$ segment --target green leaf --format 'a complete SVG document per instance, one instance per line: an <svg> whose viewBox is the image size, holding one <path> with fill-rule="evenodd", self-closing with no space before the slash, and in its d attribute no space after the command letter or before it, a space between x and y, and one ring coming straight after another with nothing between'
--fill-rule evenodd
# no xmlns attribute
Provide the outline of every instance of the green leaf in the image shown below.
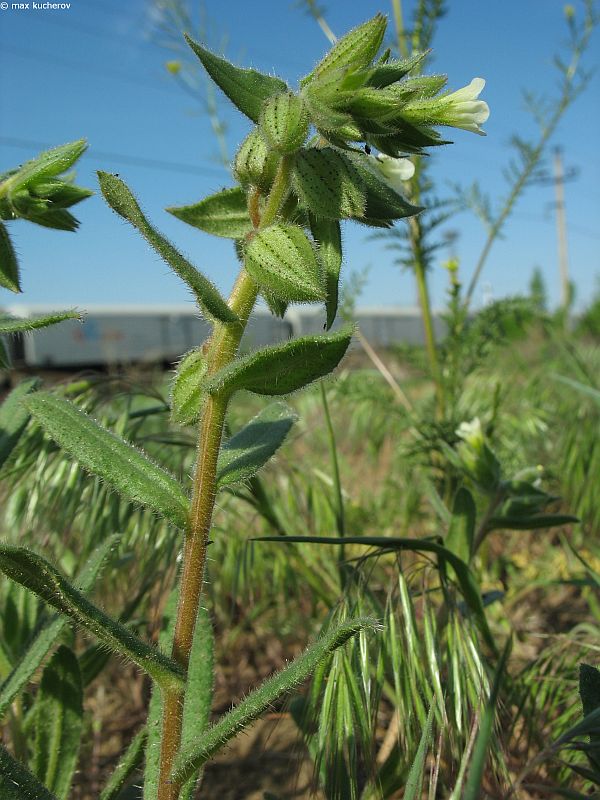
<svg viewBox="0 0 600 800"><path fill-rule="evenodd" d="M445 542L446 547L466 563L469 563L473 554L475 531L476 507L471 493L466 488L460 488L455 496L452 511L452 516Z"/></svg>
<svg viewBox="0 0 600 800"><path fill-rule="evenodd" d="M145 726L136 735L121 758L118 764L101 793L98 800L117 800L121 791L126 785L128 780L133 773L142 762L147 736L147 731Z"/></svg>
<svg viewBox="0 0 600 800"><path fill-rule="evenodd" d="M0 334L6 334L25 333L59 323L63 321L71 319L82 320L81 314L73 309L68 311L61 311L35 318L18 318L10 316L4 314L0 314Z"/></svg>
<svg viewBox="0 0 600 800"><path fill-rule="evenodd" d="M33 763L33 770L48 788L54 792L59 800L67 800L78 758L81 736L83 728L83 692L79 665L75 655L68 647L60 646L44 670L34 708L35 720L35 733Z"/></svg>
<svg viewBox="0 0 600 800"><path fill-rule="evenodd" d="M246 194L241 187L223 190L193 205L167 208L166 210L182 221L209 234L232 239L241 239L254 228L248 212Z"/></svg>
<svg viewBox="0 0 600 800"><path fill-rule="evenodd" d="M29 643L19 662L5 680L0 688L0 720L14 699L28 683L68 624L67 620L63 617L55 617L44 625ZM75 582L76 589L87 594L92 588L104 563L118 540L118 536L112 536L95 549L84 566Z"/></svg>
<svg viewBox="0 0 600 800"><path fill-rule="evenodd" d="M352 329L347 327L337 333L324 336L312 336L302 337L281 345L272 346L236 360L213 375L207 380L205 388L208 393L228 395L242 389L259 394L268 395L285 395L298 390L331 372L341 361L351 341Z"/></svg>
<svg viewBox="0 0 600 800"><path fill-rule="evenodd" d="M29 419L29 414L22 404L23 397L36 390L40 383L39 379L35 378L23 381L12 390L0 406L0 468L4 464L11 454L26 426Z"/></svg>
<svg viewBox="0 0 600 800"><path fill-rule="evenodd" d="M98 171L101 190L109 206L117 213L137 229L151 246L165 261L171 268L188 286L193 292L202 311L210 318L226 323L238 322L237 317L227 304L213 284L201 273L164 237L148 222L133 194L123 181L109 173Z"/></svg>
<svg viewBox="0 0 600 800"><path fill-rule="evenodd" d="M206 394L203 388L203 382L207 369L207 362L202 348L197 348L187 353L178 364L171 391L171 417L174 422L183 425L193 424L199 417L203 400Z"/></svg>
<svg viewBox="0 0 600 800"><path fill-rule="evenodd" d="M545 515L521 516L502 516L492 517L489 521L486 529L489 531L500 529L513 530L532 530L548 528L578 523L580 519L572 515L562 514L547 514Z"/></svg>
<svg viewBox="0 0 600 800"><path fill-rule="evenodd" d="M288 224L276 224L256 233L246 248L245 268L261 289L265 289L284 302L311 302L325 299L320 263L314 248L304 232L299 226Z"/></svg>
<svg viewBox="0 0 600 800"><path fill-rule="evenodd" d="M406 550L414 552L434 552L442 562L446 562L452 566L465 601L471 611L487 645L496 653L495 640L489 628L480 591L475 577L468 565L448 549L440 544L429 539L417 539L404 537L360 536L331 537L286 535L274 537L257 537L254 541L275 542L280 544L307 543L341 546L347 545L359 545L376 548L385 551Z"/></svg>
<svg viewBox="0 0 600 800"><path fill-rule="evenodd" d="M0 795L3 800L58 800L55 796L34 777L25 766L12 757L2 744L0 744Z"/></svg>
<svg viewBox="0 0 600 800"><path fill-rule="evenodd" d="M315 216L330 219L343 219L364 216L366 200L363 180L351 161L342 153L329 147L304 149L296 155L293 172L293 186L300 199Z"/></svg>
<svg viewBox="0 0 600 800"><path fill-rule="evenodd" d="M173 772L173 779L183 781L187 779L230 740L247 727L271 707L274 702L307 679L317 667L350 638L363 630L374 629L377 624L373 619L359 618L342 623L329 631L284 669L264 682L261 686L254 690L236 707L208 729L203 735L200 741L191 747L184 748L176 760Z"/></svg>
<svg viewBox="0 0 600 800"><path fill-rule="evenodd" d="M148 507L169 520L178 527L184 528L187 522L188 500L181 487L174 477L148 459L146 455L98 424L90 417L67 400L47 392L37 392L24 400L25 405L47 434L65 450L79 461L83 467L104 480L127 499Z"/></svg>
<svg viewBox="0 0 600 800"><path fill-rule="evenodd" d="M317 244L320 260L323 265L326 291L326 300L325 304L327 319L327 331L331 328L337 315L339 290L339 280L342 261L342 250L341 233L339 221L335 220L320 219L311 214L310 219L311 232Z"/></svg>
<svg viewBox="0 0 600 800"><path fill-rule="evenodd" d="M434 715L434 708L433 703L429 711L424 729L423 728L416 755L411 765L404 789L403 800L420 800L422 793L423 777L425 773L425 764L427 752L431 740Z"/></svg>
<svg viewBox="0 0 600 800"><path fill-rule="evenodd" d="M354 71L364 68L372 62L380 48L385 32L387 23L384 15L379 13L371 19L352 30L340 39L336 43L310 74L301 80L301 87L333 75L341 80L346 71Z"/></svg>
<svg viewBox="0 0 600 800"><path fill-rule="evenodd" d="M190 748L200 741L208 727L213 699L214 685L214 634L210 615L206 609L200 608L196 624L189 664L184 705L182 733L182 748ZM199 774L193 774L181 790L181 800L192 800Z"/></svg>
<svg viewBox="0 0 600 800"><path fill-rule="evenodd" d="M490 743L492 736L499 693L506 670L506 666L512 647L512 639L509 639L504 648L496 667L492 688L481 722L473 750L469 774L461 800L479 800L482 796L482 781Z"/></svg>
<svg viewBox="0 0 600 800"><path fill-rule="evenodd" d="M286 405L278 402L268 406L253 418L250 422L223 445L219 454L217 469L217 484L219 488L246 481L256 474L279 449L292 426L297 419L297 415Z"/></svg>
<svg viewBox="0 0 600 800"><path fill-rule="evenodd" d="M254 122L258 123L264 101L272 95L287 91L287 85L281 79L261 73L252 69L243 69L235 66L206 49L185 34L186 41L200 60L210 76L237 108Z"/></svg>
<svg viewBox="0 0 600 800"><path fill-rule="evenodd" d="M0 544L0 569L10 578L31 591L57 610L72 619L112 650L124 655L143 669L160 685L167 688L181 685L184 675L180 666L135 636L125 627L92 603L63 577L53 566L42 557L24 548Z"/></svg>
<svg viewBox="0 0 600 800"><path fill-rule="evenodd" d="M16 293L21 292L19 273L18 260L7 229L4 224L0 221L0 285Z"/></svg>
<svg viewBox="0 0 600 800"><path fill-rule="evenodd" d="M72 166L83 153L87 147L86 141L83 139L57 147L42 153L35 158L27 162L8 179L10 193L16 192L42 182L48 178L54 177L64 172Z"/></svg>

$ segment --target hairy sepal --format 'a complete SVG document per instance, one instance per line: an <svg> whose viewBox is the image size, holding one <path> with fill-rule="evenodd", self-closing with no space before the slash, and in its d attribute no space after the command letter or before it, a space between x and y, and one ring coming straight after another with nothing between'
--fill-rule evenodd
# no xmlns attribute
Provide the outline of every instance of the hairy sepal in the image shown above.
<svg viewBox="0 0 600 800"><path fill-rule="evenodd" d="M237 322L237 317L227 304L213 284L201 273L164 237L148 222L132 192L121 179L109 173L99 171L98 175L102 194L111 208L138 230L155 251L160 255L171 268L188 286L194 294L199 306L207 317L225 323Z"/></svg>
<svg viewBox="0 0 600 800"><path fill-rule="evenodd" d="M126 498L149 508L167 519L181 529L186 526L189 501L177 480L162 468L155 464L142 452L103 427L69 401L47 392L37 392L23 399L27 409L48 435L81 463L84 468L104 480Z"/></svg>
<svg viewBox="0 0 600 800"><path fill-rule="evenodd" d="M182 425L190 425L199 419L203 401L206 395L203 389L203 383L208 367L207 360L201 347L187 353L178 364L171 391L171 419L175 422Z"/></svg>
<svg viewBox="0 0 600 800"><path fill-rule="evenodd" d="M293 424L297 421L297 414L282 402L271 404L261 411L245 426L222 446L217 463L217 488L244 482L250 479L263 467L282 445Z"/></svg>
<svg viewBox="0 0 600 800"><path fill-rule="evenodd" d="M365 187L366 203L363 217L356 217L360 222L378 227L391 225L395 220L415 215L423 211L422 207L414 206L386 183L377 173L377 167L370 164L366 155L348 154L347 158L351 161L354 167L359 174L363 185Z"/></svg>
<svg viewBox="0 0 600 800"><path fill-rule="evenodd" d="M316 216L328 219L343 219L363 216L366 202L365 192L361 176L352 163L345 154L331 148L307 148L299 152L295 159L293 174L293 187L304 205Z"/></svg>
<svg viewBox="0 0 600 800"><path fill-rule="evenodd" d="M309 129L309 119L307 110L301 97L290 92L286 92L274 96L265 101L261 115L260 126L263 135L270 146L282 154L289 154L295 152L301 148L307 138Z"/></svg>
<svg viewBox="0 0 600 800"><path fill-rule="evenodd" d="M259 128L254 128L242 142L234 160L233 170L235 178L245 187L256 186L266 195L269 191L275 177L279 160L279 155L269 148Z"/></svg>
<svg viewBox="0 0 600 800"><path fill-rule="evenodd" d="M241 239L252 230L253 226L248 211L246 193L239 187L226 189L195 204L186 206L166 208L168 212L184 222L207 233L228 239Z"/></svg>
<svg viewBox="0 0 600 800"><path fill-rule="evenodd" d="M230 740L245 729L271 707L273 703L307 679L314 671L329 655L348 641L353 636L364 630L374 629L378 626L375 620L367 618L360 618L343 623L325 634L283 670L267 680L259 687L250 693L246 699L207 730L196 744L183 750L175 763L173 774L174 780L186 780Z"/></svg>
<svg viewBox="0 0 600 800"><path fill-rule="evenodd" d="M284 223L271 226L256 233L246 248L245 268L261 289L265 289L284 302L314 302L324 300L325 296L322 283L322 268L313 245L300 227Z"/></svg>
<svg viewBox="0 0 600 800"><path fill-rule="evenodd" d="M180 666L135 636L125 627L92 603L65 578L43 557L24 548L0 544L0 569L11 579L28 589L58 611L72 619L110 649L128 658L142 668L162 687L181 686L185 677Z"/></svg>
<svg viewBox="0 0 600 800"><path fill-rule="evenodd" d="M301 86L305 86L338 74L342 75L345 70L355 71L368 66L376 56L381 46L387 25L386 19L381 13L352 30L340 39L336 43L310 74L301 81Z"/></svg>
<svg viewBox="0 0 600 800"><path fill-rule="evenodd" d="M42 153L25 164L9 178L11 193L26 189L47 179L59 175L71 167L83 153L87 147L86 141L82 139L56 147Z"/></svg>
<svg viewBox="0 0 600 800"><path fill-rule="evenodd" d="M258 394L270 396L287 395L304 387L334 370L343 357L351 341L353 329L348 327L334 334L302 337L283 344L266 348L236 360L213 375L206 383L207 393L227 396L238 390L245 390Z"/></svg>
<svg viewBox="0 0 600 800"><path fill-rule="evenodd" d="M323 267L323 273L326 296L325 306L326 310L326 325L327 331L331 328L336 318L339 299L339 279L343 256L342 251L340 221L318 218L310 214L310 226L312 234L318 246L319 257Z"/></svg>
<svg viewBox="0 0 600 800"><path fill-rule="evenodd" d="M185 34L186 41L200 60L208 73L213 80L237 108L254 122L258 123L264 101L272 95L287 91L287 84L281 79L261 73L253 69L243 69L232 64L203 47Z"/></svg>

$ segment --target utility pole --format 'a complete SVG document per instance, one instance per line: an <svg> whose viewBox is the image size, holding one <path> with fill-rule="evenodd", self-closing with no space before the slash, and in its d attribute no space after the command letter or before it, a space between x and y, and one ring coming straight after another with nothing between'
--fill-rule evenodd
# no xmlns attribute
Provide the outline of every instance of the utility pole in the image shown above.
<svg viewBox="0 0 600 800"><path fill-rule="evenodd" d="M561 308L567 309L570 302L570 287L565 207L564 192L564 173L561 147L555 147L553 161L554 169L554 178L556 205L556 219L558 246L558 256L561 292Z"/></svg>

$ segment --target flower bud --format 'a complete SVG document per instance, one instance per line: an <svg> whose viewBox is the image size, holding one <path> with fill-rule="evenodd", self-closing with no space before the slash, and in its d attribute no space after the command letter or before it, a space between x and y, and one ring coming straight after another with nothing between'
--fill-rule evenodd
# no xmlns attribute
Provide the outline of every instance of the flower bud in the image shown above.
<svg viewBox="0 0 600 800"><path fill-rule="evenodd" d="M274 95L266 100L261 116L260 125L261 132L268 143L280 153L287 154L295 152L301 148L307 138L309 126L308 114L302 99L291 92Z"/></svg>
<svg viewBox="0 0 600 800"><path fill-rule="evenodd" d="M274 179L279 158L278 154L274 151L270 150L259 130L255 127L243 142L236 156L234 163L234 174L237 180L245 187L249 185L256 186L264 192L268 192Z"/></svg>

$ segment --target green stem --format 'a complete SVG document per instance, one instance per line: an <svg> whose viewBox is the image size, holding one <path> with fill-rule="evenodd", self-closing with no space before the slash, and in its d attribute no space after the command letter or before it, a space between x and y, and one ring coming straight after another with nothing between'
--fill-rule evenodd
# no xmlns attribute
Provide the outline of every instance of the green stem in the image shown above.
<svg viewBox="0 0 600 800"><path fill-rule="evenodd" d="M216 477L217 463L229 398L223 398L217 394L206 399L199 427L198 452L194 477L192 498L184 545L179 600L171 656L187 670L203 584L210 530L216 495ZM215 330L208 347L208 374L214 373L230 362L235 357L249 317L257 299L258 287L243 267L237 279L228 302L240 321L233 324L215 323ZM171 780L170 775L181 744L185 688L173 688L163 692L163 711L158 800L178 800L182 784ZM283 156L280 162L275 179L258 227L270 225L276 218L289 190L292 156ZM255 202L255 193L251 192L250 201Z"/></svg>
<svg viewBox="0 0 600 800"><path fill-rule="evenodd" d="M401 0L392 0L392 6L394 18L396 36L399 50L403 58L408 58L408 49L406 39L406 31L404 26Z"/></svg>
<svg viewBox="0 0 600 800"><path fill-rule="evenodd" d="M436 407L438 418L443 418L445 407L445 396L435 337L429 292L427 282L425 262L421 253L421 245L422 237L419 220L413 217L410 221L410 238L411 246L414 256L414 269L424 329L426 349L431 375L435 385L436 401Z"/></svg>

